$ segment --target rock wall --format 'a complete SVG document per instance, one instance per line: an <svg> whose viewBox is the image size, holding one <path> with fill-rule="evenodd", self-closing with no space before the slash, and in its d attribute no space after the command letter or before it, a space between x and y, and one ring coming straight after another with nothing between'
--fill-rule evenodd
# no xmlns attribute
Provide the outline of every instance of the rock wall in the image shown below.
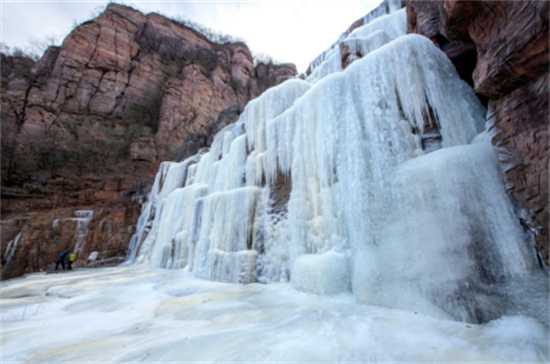
<svg viewBox="0 0 550 364"><path fill-rule="evenodd" d="M488 120L494 143L499 148L510 191L524 214L524 224L532 231L541 260L549 264L549 206L548 202L549 130L549 28L548 24L550 3L546 1L460 1L456 0L428 1L411 0L407 2L408 30L428 37L446 53L453 62L462 77L472 85L477 93L488 100Z"/></svg>
<svg viewBox="0 0 550 364"><path fill-rule="evenodd" d="M57 256L64 250L75 250L76 245L80 246L78 257L74 267L111 265L122 262L126 254L128 242L135 229L134 226L140 213L139 205L129 200L118 201L114 200L108 204L60 208L53 208L48 212L42 211L32 212L1 221L2 239L7 242L1 245L5 247L15 243L14 255L10 257L5 253L2 258L2 278L6 279L18 276L24 273L42 270L53 271ZM98 257L91 262L87 259L94 250L98 252Z"/></svg>
<svg viewBox="0 0 550 364"><path fill-rule="evenodd" d="M155 173L160 162L171 159L182 141L191 133L199 132L218 119L220 112L235 105L242 105L268 88L296 74L295 65L255 65L250 50L242 43L215 44L194 30L157 14L145 15L126 6L110 4L101 15L80 25L69 34L61 46L49 48L39 61L2 55L2 175L2 247L6 247L22 231L17 250L9 260L4 248L2 254L2 278L8 278L39 269L48 261L54 261L58 252L76 242L74 229L56 233L51 228L60 214L69 218L78 210L94 210L94 215L81 258L95 250L102 252L104 259L123 256L139 213L140 202L148 187L139 183ZM104 233L101 227L110 226L113 234Z"/></svg>

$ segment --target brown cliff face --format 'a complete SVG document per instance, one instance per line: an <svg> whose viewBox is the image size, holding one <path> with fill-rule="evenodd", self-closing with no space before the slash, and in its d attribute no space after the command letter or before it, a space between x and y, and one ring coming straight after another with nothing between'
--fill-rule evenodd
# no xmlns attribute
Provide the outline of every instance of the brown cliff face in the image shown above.
<svg viewBox="0 0 550 364"><path fill-rule="evenodd" d="M488 98L488 122L493 135L493 143L499 147L510 191L524 212L524 223L533 232L537 248L546 264L549 264L549 210L548 201L549 129L549 91L548 87L549 55L549 29L548 20L550 4L546 1L422 1L412 0L407 3L408 25L409 31L425 35L447 53L464 79L469 80L478 94Z"/></svg>
<svg viewBox="0 0 550 364"><path fill-rule="evenodd" d="M7 266L7 257L3 256L3 279L38 269L42 261L53 261L61 248L75 243L74 228L65 229L70 238L61 238L50 231L58 210L71 217L76 210L95 210L85 248L79 253L82 259L94 250L109 251L104 257L119 256L126 250L139 210L139 196L145 194L135 184L153 174L161 161L171 159L180 144L188 134L200 131L215 121L222 110L247 102L268 88L296 74L294 65L255 65L246 44L238 43L215 44L194 30L156 14L145 15L128 7L112 4L99 17L77 26L60 47L50 47L38 62L27 59L2 56L2 247L6 246L22 231L17 250ZM95 226L110 226L118 232L111 236ZM43 246L56 246L44 251ZM104 244L117 247L105 249Z"/></svg>

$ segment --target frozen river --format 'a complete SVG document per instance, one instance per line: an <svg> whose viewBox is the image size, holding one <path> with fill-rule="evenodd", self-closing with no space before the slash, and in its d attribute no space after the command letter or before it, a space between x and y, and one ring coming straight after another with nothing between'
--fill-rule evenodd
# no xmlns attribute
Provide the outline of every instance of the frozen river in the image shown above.
<svg viewBox="0 0 550 364"><path fill-rule="evenodd" d="M332 296L322 296L295 291L289 283L239 285L197 279L182 270L145 269L141 267L82 270L59 274L36 274L2 283L2 363L17 362L271 362L548 362L548 330L536 320L525 316L507 316L482 325L470 324L430 317L421 312L361 304L349 293Z"/></svg>

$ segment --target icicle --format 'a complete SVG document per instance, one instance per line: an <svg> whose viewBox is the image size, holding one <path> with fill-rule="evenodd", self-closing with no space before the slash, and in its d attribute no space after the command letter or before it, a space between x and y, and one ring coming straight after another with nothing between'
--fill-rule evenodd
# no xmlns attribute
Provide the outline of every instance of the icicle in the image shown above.
<svg viewBox="0 0 550 364"><path fill-rule="evenodd" d="M315 69L306 79L307 82L314 83L328 75L342 70L340 50L337 46L326 53L324 61L319 65Z"/></svg>
<svg viewBox="0 0 550 364"><path fill-rule="evenodd" d="M308 82L296 79L292 79L276 87L269 89L258 98L250 102L241 116L238 123L244 123L246 127L246 133L248 141L248 149L261 152L265 151L265 122L279 115L291 106L295 100L302 96L311 86Z"/></svg>
<svg viewBox="0 0 550 364"><path fill-rule="evenodd" d="M143 262L150 259L150 255L158 235L160 220L163 206L169 195L175 190L182 187L187 179L187 169L202 157L198 155L191 157L180 163L170 162L166 162L162 163L156 178L147 203L142 208L142 214L138 222L136 237L131 239L133 244L130 246L129 255L130 262Z"/></svg>
<svg viewBox="0 0 550 364"><path fill-rule="evenodd" d="M93 218L94 214L94 210L78 210L73 213L77 218L66 219L68 220L77 221L76 235L75 233L76 240L74 248L74 253L78 254L82 251L86 242L86 239L88 235L88 228L90 223Z"/></svg>
<svg viewBox="0 0 550 364"><path fill-rule="evenodd" d="M4 254L4 258L5 262L4 266L8 266L11 262L12 261L16 251L17 247L18 244L22 234L22 231L20 231L13 240L11 240L8 244Z"/></svg>
<svg viewBox="0 0 550 364"><path fill-rule="evenodd" d="M158 231L154 245L151 249L149 260L153 266L160 267L182 268L186 266L186 246L178 245L187 240L189 228L188 223L191 216L195 200L205 195L208 187L207 185L193 185L182 188L178 188L168 195L164 204L159 218Z"/></svg>
<svg viewBox="0 0 550 364"><path fill-rule="evenodd" d="M256 204L261 190L256 187L244 187L229 191L213 193L201 199L202 203L200 216L195 216L195 229L190 238L193 254L193 268L200 277L232 282L240 282L237 278L243 274L250 277L256 266L247 265L252 271L248 272L238 271L233 271L231 267L241 261L235 257L251 256L249 253L242 253L252 248L252 235L255 216ZM240 251L240 255L232 254ZM238 265L244 269L244 265Z"/></svg>

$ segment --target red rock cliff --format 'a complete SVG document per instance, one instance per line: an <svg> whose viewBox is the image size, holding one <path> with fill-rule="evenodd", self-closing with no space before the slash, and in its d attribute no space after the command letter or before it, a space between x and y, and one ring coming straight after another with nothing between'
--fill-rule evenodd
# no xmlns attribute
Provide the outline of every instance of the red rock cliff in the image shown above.
<svg viewBox="0 0 550 364"><path fill-rule="evenodd" d="M493 143L499 148L510 191L524 213L524 223L533 232L536 246L547 266L549 262L549 207L548 202L549 128L549 11L550 3L546 1L467 1L449 0L427 1L412 0L407 2L407 10L409 31L425 35L443 50L454 63L462 77L471 83L478 94L488 99L488 120L493 136Z"/></svg>
<svg viewBox="0 0 550 364"><path fill-rule="evenodd" d="M111 3L101 15L76 27L60 46L48 49L38 63L28 59L2 56L2 278L8 278L38 269L53 261L62 249L72 249L79 238L77 210L94 211L93 219L88 223L84 247L80 253L80 264L93 251L100 251L101 259L124 256L138 213L144 190L138 183L154 173L161 161L171 159L180 144L188 134L200 131L215 121L222 110L247 102L268 88L296 74L294 65L254 65L250 50L242 43L215 44L196 31L156 14L146 15L127 7ZM5 250L10 243L18 248L9 257Z"/></svg>

